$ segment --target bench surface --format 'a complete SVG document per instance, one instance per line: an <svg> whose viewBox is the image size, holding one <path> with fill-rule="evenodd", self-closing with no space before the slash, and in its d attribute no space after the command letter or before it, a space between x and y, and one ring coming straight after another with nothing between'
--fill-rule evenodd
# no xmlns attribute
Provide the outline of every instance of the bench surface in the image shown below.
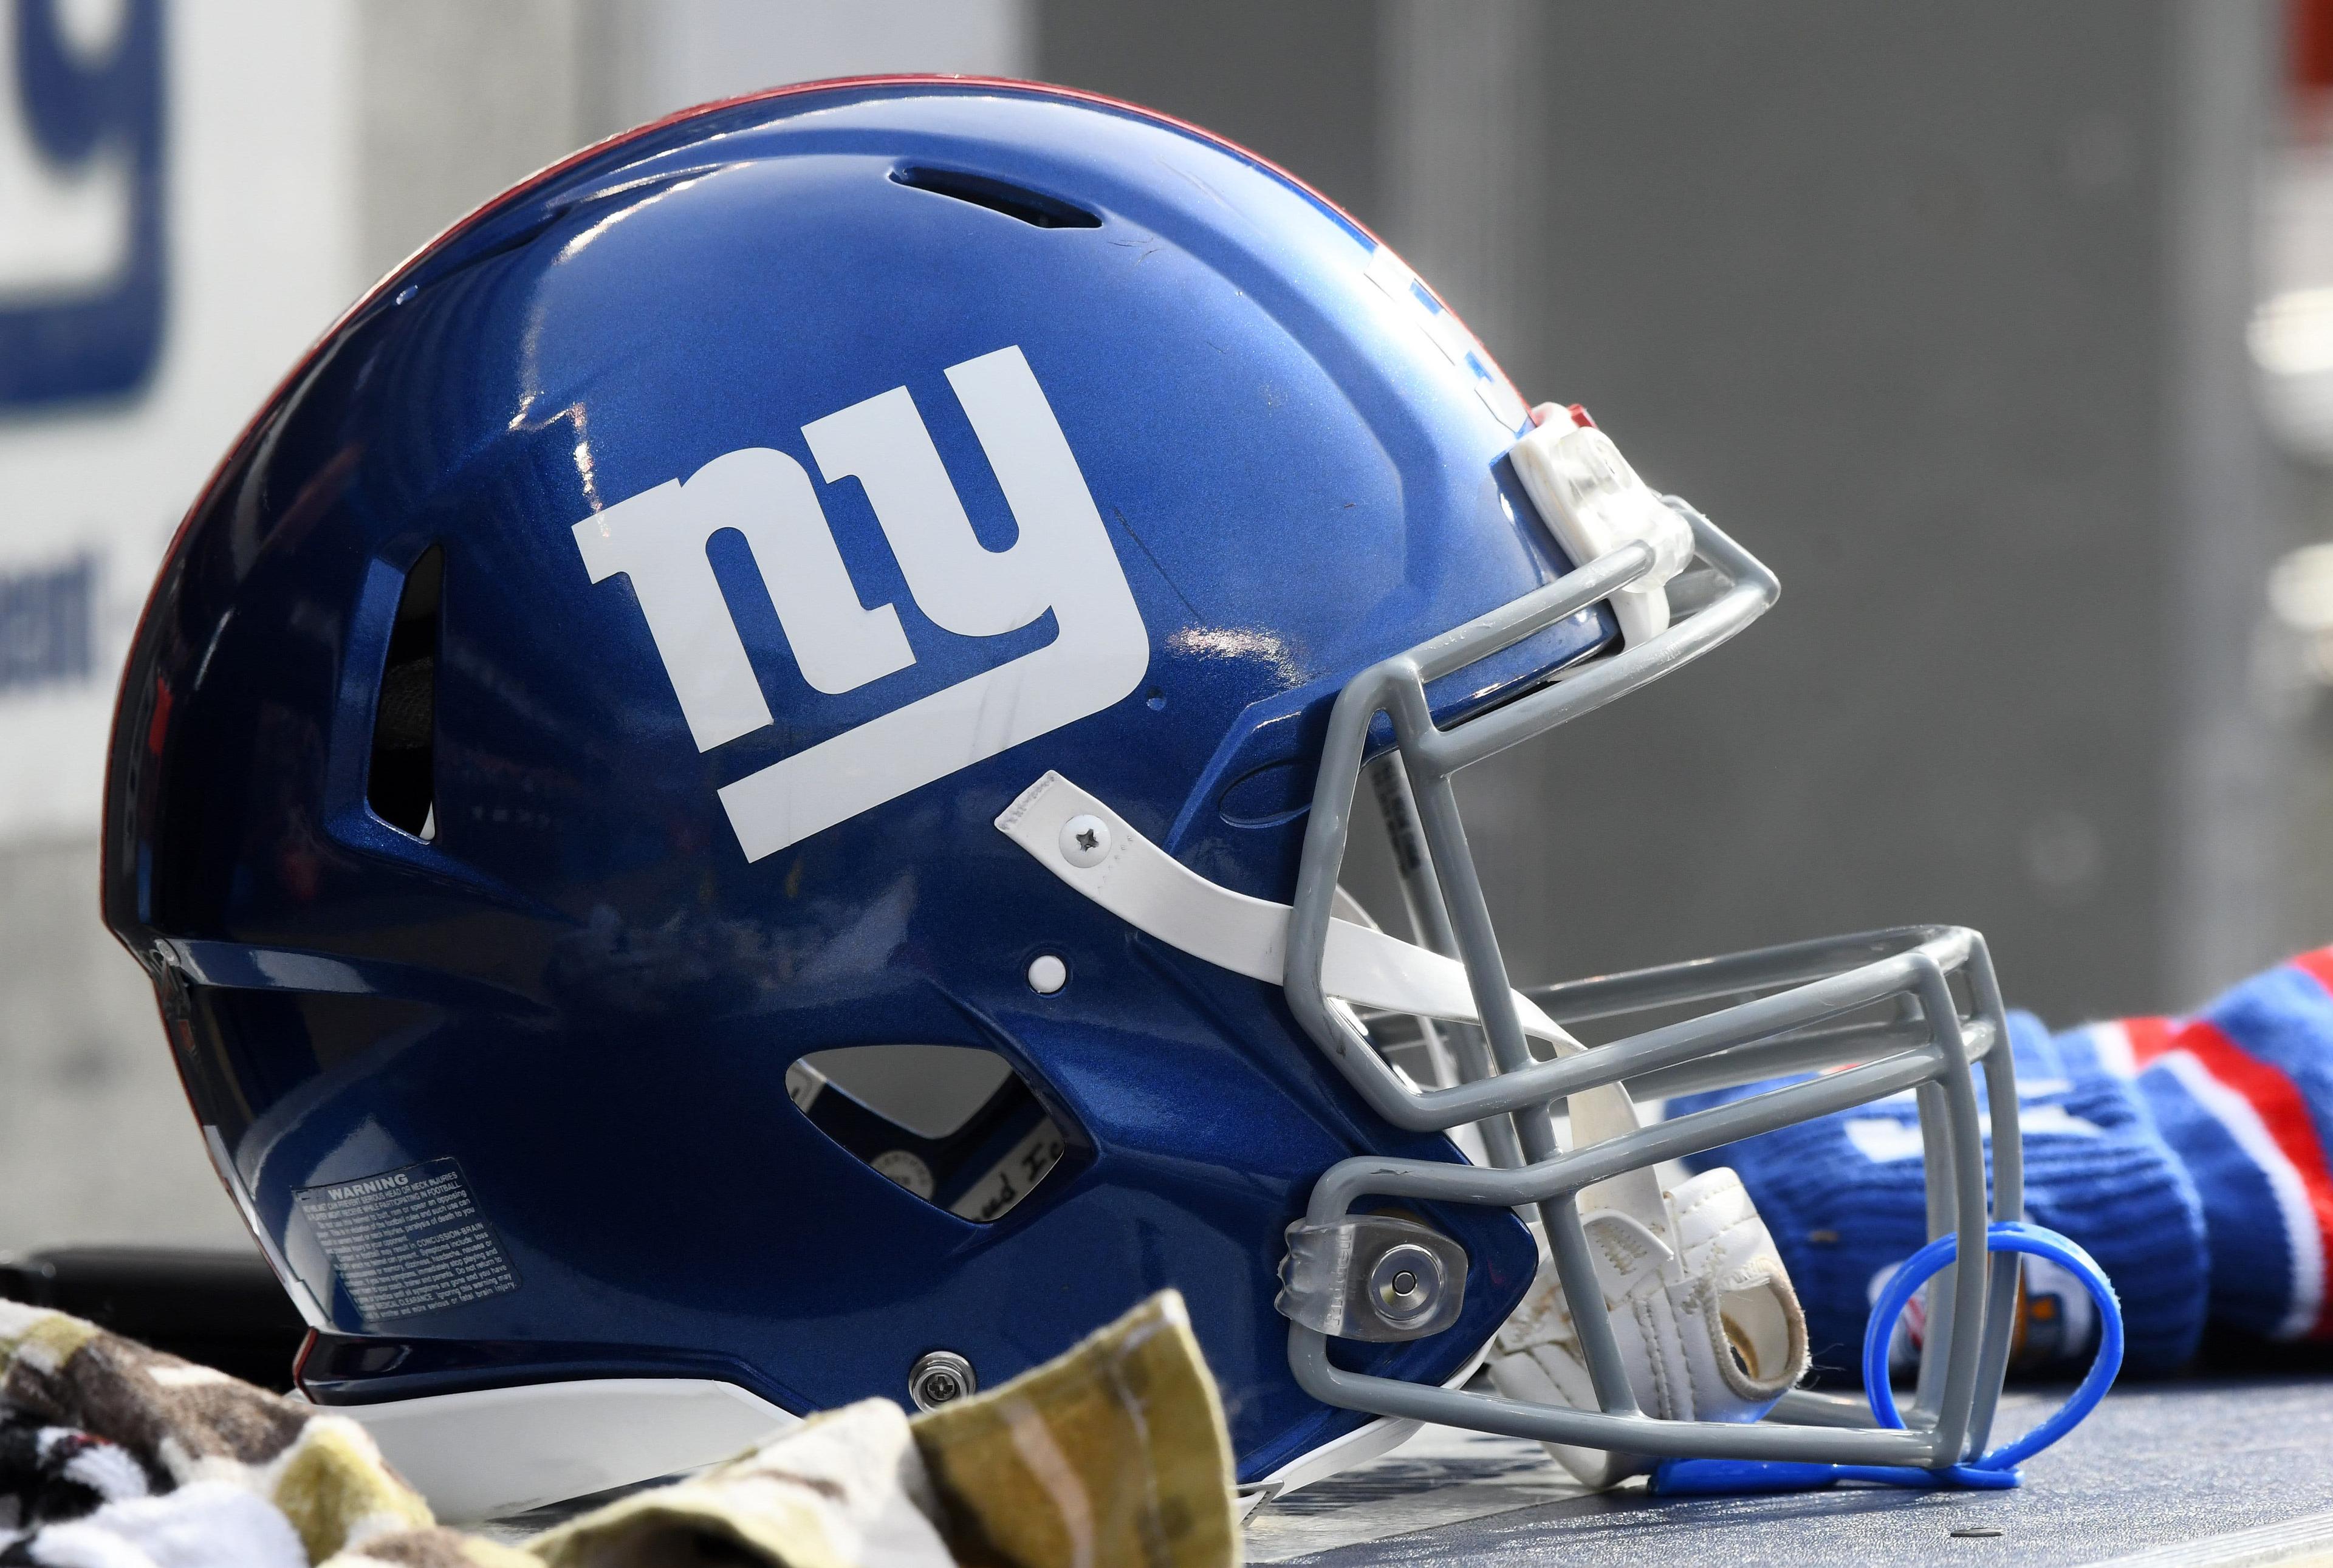
<svg viewBox="0 0 2333 1568"><path fill-rule="evenodd" d="M2282 1563L2333 1553L2333 1377L2182 1381L2117 1390L2070 1437L2027 1465L2024 1486L2002 1493L1934 1493L1877 1487L1763 1497L1655 1499L1637 1490L1583 1496L1532 1443L1431 1428L1395 1453L1260 1509L1247 1530L1250 1562L1416 1568L1661 1563L1662 1568L1810 1568L1887 1562L2085 1564L2123 1560L2193 1565ZM2018 1431L2047 1412L2054 1394L2017 1391L2004 1399L2001 1429Z"/></svg>

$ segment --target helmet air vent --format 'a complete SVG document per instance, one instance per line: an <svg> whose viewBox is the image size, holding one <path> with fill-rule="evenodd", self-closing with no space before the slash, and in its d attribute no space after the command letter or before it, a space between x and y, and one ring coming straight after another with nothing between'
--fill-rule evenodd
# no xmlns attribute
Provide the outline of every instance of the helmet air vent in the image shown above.
<svg viewBox="0 0 2333 1568"><path fill-rule="evenodd" d="M889 178L898 184L982 207L1032 226L1042 228L1090 228L1100 226L1099 216L1062 199L989 176L909 164L894 169Z"/></svg>
<svg viewBox="0 0 2333 1568"><path fill-rule="evenodd" d="M436 673L443 573L443 547L432 545L416 563L405 581L377 695L367 794L373 813L390 825L423 840L434 840L434 740L436 729Z"/></svg>

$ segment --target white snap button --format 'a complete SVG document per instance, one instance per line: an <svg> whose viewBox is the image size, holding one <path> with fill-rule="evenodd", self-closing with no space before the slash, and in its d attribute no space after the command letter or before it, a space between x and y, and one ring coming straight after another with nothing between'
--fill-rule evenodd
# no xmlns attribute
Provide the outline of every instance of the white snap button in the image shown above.
<svg viewBox="0 0 2333 1568"><path fill-rule="evenodd" d="M1032 961L1027 971L1027 981L1032 989L1041 995L1051 996L1061 990L1066 984L1068 970L1063 959L1052 954L1042 954Z"/></svg>

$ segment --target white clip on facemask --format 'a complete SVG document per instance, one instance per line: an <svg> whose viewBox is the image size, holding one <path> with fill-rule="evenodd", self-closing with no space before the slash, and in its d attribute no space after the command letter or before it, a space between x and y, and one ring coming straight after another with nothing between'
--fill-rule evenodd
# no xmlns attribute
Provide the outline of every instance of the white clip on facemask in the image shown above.
<svg viewBox="0 0 2333 1568"><path fill-rule="evenodd" d="M1609 596L1625 645L1634 646L1666 630L1671 618L1666 585L1689 564L1695 553L1691 530L1683 518L1638 477L1611 440L1579 408L1543 403L1531 410L1536 428L1518 441L1509 454L1525 490L1550 529L1575 564L1584 564L1639 541L1652 548L1655 562L1646 572Z"/></svg>

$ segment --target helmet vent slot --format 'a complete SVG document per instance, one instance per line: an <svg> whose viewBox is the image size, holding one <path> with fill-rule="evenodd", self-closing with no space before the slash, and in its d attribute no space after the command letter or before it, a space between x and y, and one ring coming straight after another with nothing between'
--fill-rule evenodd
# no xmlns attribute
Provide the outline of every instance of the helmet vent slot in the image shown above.
<svg viewBox="0 0 2333 1568"><path fill-rule="evenodd" d="M1061 1127L1003 1057L984 1049L945 1045L851 1045L813 1053L792 1063L784 1078L789 1097L816 1128L857 1159L914 1196L974 1223L994 1222L1021 1202L1058 1167L1069 1147Z"/></svg>
<svg viewBox="0 0 2333 1568"><path fill-rule="evenodd" d="M893 169L890 178L895 183L984 207L1038 228L1093 228L1101 225L1097 215L1054 197L989 176L911 164Z"/></svg>
<svg viewBox="0 0 2333 1568"><path fill-rule="evenodd" d="M416 837L434 841L434 743L436 729L436 674L443 574L443 547L432 545L416 563L405 581L377 695L367 794L371 809L384 822Z"/></svg>

